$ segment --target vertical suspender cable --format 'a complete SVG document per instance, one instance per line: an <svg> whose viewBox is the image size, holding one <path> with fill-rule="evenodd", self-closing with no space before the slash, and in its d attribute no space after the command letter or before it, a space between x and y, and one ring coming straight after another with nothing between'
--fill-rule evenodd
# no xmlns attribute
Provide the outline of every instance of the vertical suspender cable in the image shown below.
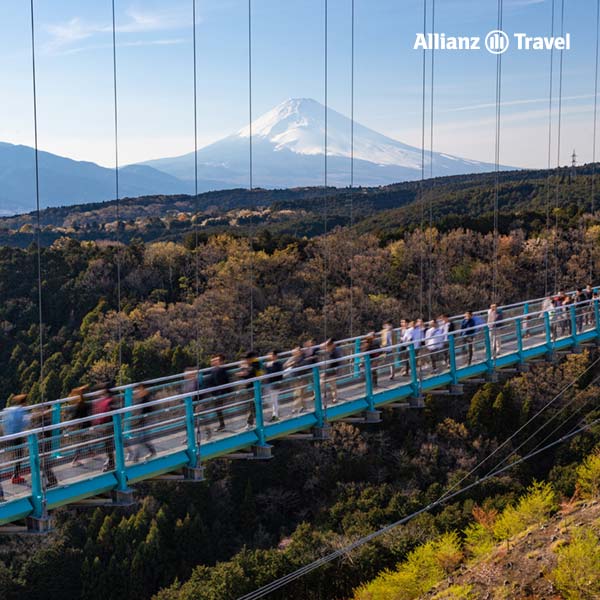
<svg viewBox="0 0 600 600"><path fill-rule="evenodd" d="M434 79L435 57L435 49L433 48L431 52L430 109L430 155L429 176L431 180L431 187L428 202L428 305L428 319L431 320L432 316L433 294L433 194L432 192L434 184L433 179L434 139ZM432 0L431 32L435 35L435 0Z"/></svg>
<svg viewBox="0 0 600 600"><path fill-rule="evenodd" d="M121 300L121 248L120 227L121 223L119 183L119 165L118 142L118 105L117 82L117 62L116 39L116 27L115 0L112 0L112 39L113 61L113 91L114 113L114 143L115 165L115 182L116 216L117 220L116 229L116 233L117 249L116 253L117 271L117 303L118 317L117 321L118 325L118 348L119 384L121 383L122 359L122 332L121 313L122 309Z"/></svg>
<svg viewBox="0 0 600 600"><path fill-rule="evenodd" d="M198 187L198 138L197 115L197 51L196 28L196 0L192 0L193 36L193 109L194 113L193 117L194 135L194 239L195 280L195 294L196 300L199 296L199 235L198 226L199 210ZM195 318L196 329L195 334L196 342L195 357L196 369L199 370L199 340L200 336L199 323L199 319Z"/></svg>
<svg viewBox="0 0 600 600"><path fill-rule="evenodd" d="M560 49L559 74L558 111L557 134L557 161L556 174L555 197L555 224L554 247L554 288L558 291L559 283L558 231L559 219L558 215L560 184L560 163L561 141L562 109L562 94L563 72L563 60L564 50ZM561 36L564 36L564 0L561 1L561 20L560 22Z"/></svg>
<svg viewBox="0 0 600 600"><path fill-rule="evenodd" d="M502 53L498 53L496 58L497 62L496 67L496 120L495 143L495 181L494 204L493 243L493 272L492 301L497 303L498 289L498 277L499 243L498 219L499 207L499 180L500 158L501 109L502 64ZM503 25L503 0L498 0L497 29L502 31Z"/></svg>
<svg viewBox="0 0 600 600"><path fill-rule="evenodd" d="M36 242L37 264L38 296L39 342L39 354L40 368L39 375L41 399L43 402L43 389L42 384L44 375L43 328L43 303L42 280L41 253L41 225L39 179L38 125L37 116L37 95L36 72L35 45L35 24L34 1L30 0L31 27L31 45L32 67L33 107L34 143L35 179L36 209Z"/></svg>
<svg viewBox="0 0 600 600"><path fill-rule="evenodd" d="M597 129L598 87L599 58L600 36L600 0L597 0L596 23L596 38L595 61L594 98L593 125L593 138L592 161L591 190L591 212L592 220L595 216L595 185L596 163L596 145ZM594 277L594 259L593 257L594 245L591 239L589 242L589 283L593 285Z"/></svg>
<svg viewBox="0 0 600 600"><path fill-rule="evenodd" d="M39 340L39 359L40 363L39 374L40 401L44 403L44 390L43 386L44 374L44 357L43 302L41 252L41 219L39 173L39 159L37 105L37 87L35 41L35 21L34 0L30 0L31 32L32 83L33 97L34 152L36 209L36 248L37 270L38 296ZM46 509L46 492L47 486L46 478L42 476L42 505L44 513ZM43 475L46 471L45 464L46 464L45 447L43 447L41 453L41 470ZM43 412L41 417L42 439L46 439L44 430L46 417Z"/></svg>
<svg viewBox="0 0 600 600"><path fill-rule="evenodd" d="M349 197L350 211L350 240L351 246L350 269L350 336L354 338L354 296L353 273L354 254L355 250L354 243L354 233L352 230L354 222L354 208L353 204L354 196L354 86L355 64L355 0L351 0L351 78L350 83L351 91L350 95L351 99L350 114L351 118L350 141L350 193Z"/></svg>
<svg viewBox="0 0 600 600"><path fill-rule="evenodd" d="M323 339L328 339L327 306L328 282L327 273L329 266L329 256L327 235L328 229L328 0L324 0L324 188L323 192L324 210L324 235L323 239L324 245L323 276Z"/></svg>
<svg viewBox="0 0 600 600"><path fill-rule="evenodd" d="M553 90L554 51L553 46L550 51L549 88L548 119L548 142L547 165L546 192L545 210L546 222L545 226L546 232L546 239L544 259L544 295L547 296L549 292L549 254L550 232L550 213L551 161L552 133L552 112ZM551 31L550 36L554 38L555 18L555 0L552 0L551 13Z"/></svg>
<svg viewBox="0 0 600 600"><path fill-rule="evenodd" d="M425 112L426 96L426 51L424 47L422 54L422 113L421 148L421 178L419 190L421 215L420 220L420 282L419 305L419 318L422 318L424 313L424 242L424 222L425 218L424 209L425 204L424 193L425 165L425 126L426 116ZM427 0L423 0L423 33L426 37L427 25Z"/></svg>
<svg viewBox="0 0 600 600"><path fill-rule="evenodd" d="M251 196L251 208L254 208L253 193L253 141L252 120L253 116L252 105L252 0L248 0L248 103L249 125L249 192ZM252 230L252 224L251 222L249 235L250 285L250 349L253 350L254 346L254 254Z"/></svg>

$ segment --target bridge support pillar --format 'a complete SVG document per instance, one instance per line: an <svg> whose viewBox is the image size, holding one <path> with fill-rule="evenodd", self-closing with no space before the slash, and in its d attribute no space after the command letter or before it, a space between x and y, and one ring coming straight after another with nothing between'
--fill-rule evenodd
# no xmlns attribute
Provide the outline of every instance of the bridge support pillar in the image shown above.
<svg viewBox="0 0 600 600"><path fill-rule="evenodd" d="M205 480L205 471L204 466L198 465L193 467L189 466L185 466L183 470L184 479L187 481L199 482Z"/></svg>
<svg viewBox="0 0 600 600"><path fill-rule="evenodd" d="M374 424L379 423L382 421L381 416L381 411L377 410L366 410L365 413L366 423L370 424Z"/></svg>
<svg viewBox="0 0 600 600"><path fill-rule="evenodd" d="M253 455L256 459L260 459L267 460L272 458L272 446L268 444L262 445L255 445L251 447Z"/></svg>
<svg viewBox="0 0 600 600"><path fill-rule="evenodd" d="M451 384L449 387L449 391L450 395L462 395L464 392L464 388L463 384Z"/></svg>
<svg viewBox="0 0 600 600"><path fill-rule="evenodd" d="M409 406L412 408L424 408L425 404L423 395L415 395L417 396L412 396L408 398Z"/></svg>
<svg viewBox="0 0 600 600"><path fill-rule="evenodd" d="M116 489L112 490L111 493L113 504L126 507L135 505L136 501L134 495L134 491L130 488L124 489L126 490Z"/></svg>
<svg viewBox="0 0 600 600"><path fill-rule="evenodd" d="M313 438L316 440L323 441L327 440L331 438L331 432L332 428L328 423L324 423L324 424L320 426L316 426L312 428Z"/></svg>
<svg viewBox="0 0 600 600"><path fill-rule="evenodd" d="M52 519L45 510L43 515L39 517L30 516L26 518L26 525L28 532L33 533L42 534L50 532L52 529Z"/></svg>
<svg viewBox="0 0 600 600"><path fill-rule="evenodd" d="M498 383L499 381L499 374L495 371L490 371L486 373L485 373L484 377L486 382L491 383Z"/></svg>

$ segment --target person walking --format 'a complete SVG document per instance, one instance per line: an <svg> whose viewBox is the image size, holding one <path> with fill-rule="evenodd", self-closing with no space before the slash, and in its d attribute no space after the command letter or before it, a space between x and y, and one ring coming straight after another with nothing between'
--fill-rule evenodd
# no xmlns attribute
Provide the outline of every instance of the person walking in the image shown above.
<svg viewBox="0 0 600 600"><path fill-rule="evenodd" d="M94 427L100 429L100 436L104 438L103 445L106 457L103 466L104 473L115 469L114 448L114 432L111 427L112 423L112 418L104 414L115 409L114 396L111 390L113 384L102 384L97 387L100 393L98 398L94 402L92 409L93 414L95 418L92 423Z"/></svg>
<svg viewBox="0 0 600 600"><path fill-rule="evenodd" d="M22 433L29 425L27 412L25 406L27 398L27 394L19 394L12 397L7 407L3 411L2 420L4 435L13 435ZM12 448L12 458L14 464L11 481L14 484L24 484L25 480L21 475L21 464L24 454L24 448L26 441L25 437L15 438L9 443Z"/></svg>
<svg viewBox="0 0 600 600"><path fill-rule="evenodd" d="M284 377L295 377L294 394L294 406L293 413L301 413L305 411L306 393L305 388L307 384L305 373L300 373L292 372L296 369L305 366L305 356L302 349L298 346L292 350L291 356L284 364Z"/></svg>
<svg viewBox="0 0 600 600"><path fill-rule="evenodd" d="M283 362L278 358L278 354L275 350L271 350L268 355L265 365L265 373L270 376L265 382L264 387L265 391L265 395L272 408L272 415L270 420L273 422L279 420L279 398L280 388L283 377Z"/></svg>
<svg viewBox="0 0 600 600"><path fill-rule="evenodd" d="M425 334L425 339L424 344L430 360L432 371L433 373L437 373L437 366L439 361L440 355L439 353L443 345L442 338L443 340L443 333L434 320L431 320Z"/></svg>
<svg viewBox="0 0 600 600"><path fill-rule="evenodd" d="M216 388L230 384L230 377L229 370L225 365L225 358L223 354L216 354L211 357L210 363L211 367L208 375L205 381L205 388ZM220 432L224 431L226 427L223 410L222 408L224 403L222 390L215 390L212 392L213 404L217 409L216 412L219 424L215 431Z"/></svg>
<svg viewBox="0 0 600 600"><path fill-rule="evenodd" d="M246 428L248 430L252 429L254 426L256 415L256 410L254 392L254 385L253 381L247 381L258 377L259 373L259 364L257 354L253 351L248 351L242 361L242 362L238 377L240 381L246 381L246 382L243 387L244 392L243 394L244 400L249 400L249 409Z"/></svg>
<svg viewBox="0 0 600 600"><path fill-rule="evenodd" d="M52 467L52 441L53 429L45 429L52 424L52 411L50 406L44 405L39 405L34 408L33 418L34 422L34 427L38 428L42 428L41 441L40 463L42 475L44 476L47 486L52 487L56 487L59 483Z"/></svg>
<svg viewBox="0 0 600 600"><path fill-rule="evenodd" d="M439 320L439 324L442 336L443 359L446 367L450 367L450 336L454 334L455 328L455 324L451 320L448 314L442 314Z"/></svg>
<svg viewBox="0 0 600 600"><path fill-rule="evenodd" d="M414 326L414 322L412 321L408 322L404 321L405 325L404 330L401 337L401 341L403 345L402 354L401 354L404 365L404 369L403 376L410 376L410 354L409 345L413 342Z"/></svg>
<svg viewBox="0 0 600 600"><path fill-rule="evenodd" d="M332 404L337 403L338 399L337 379L338 371L342 357L342 352L331 337L324 344L324 348L326 365L324 369L322 377L325 408L330 395Z"/></svg>
<svg viewBox="0 0 600 600"><path fill-rule="evenodd" d="M471 311L467 311L461 323L461 336L464 340L464 349L467 355L467 363L470 367L473 357L474 340L476 332L476 325Z"/></svg>
<svg viewBox="0 0 600 600"><path fill-rule="evenodd" d="M498 308L497 304L493 303L488 310L487 315L487 325L489 330L492 354L494 359L499 355L501 346L501 336L499 332L500 325L499 324L502 318L501 312Z"/></svg>
<svg viewBox="0 0 600 600"><path fill-rule="evenodd" d="M361 352L369 355L371 369L370 370L373 388L378 387L378 359L380 355L380 347L379 342L374 332L369 332L361 342ZM366 362L363 358L363 362L366 366Z"/></svg>
<svg viewBox="0 0 600 600"><path fill-rule="evenodd" d="M425 350L424 343L426 330L425 329L423 319L417 319L413 330L412 337L415 353L417 365L417 370L420 372L423 366L422 356Z"/></svg>
<svg viewBox="0 0 600 600"><path fill-rule="evenodd" d="M381 333L380 345L383 351L384 362L387 361L389 362L390 373L389 377L390 381L394 380L395 374L395 361L393 353L394 337L394 332L392 323L390 321L386 321L383 326Z"/></svg>
<svg viewBox="0 0 600 600"><path fill-rule="evenodd" d="M152 400L150 392L144 384L140 384L135 388L134 397L135 403L143 408L138 410L139 414L138 423L138 431L139 433L137 443L133 452L132 462L137 462L139 459L139 447L144 446L147 450L147 454L142 458L147 461L156 455L156 449L150 440L148 428L152 413L154 412L154 406L147 405Z"/></svg>
<svg viewBox="0 0 600 600"><path fill-rule="evenodd" d="M85 393L90 389L87 384L71 390L70 396L75 397L75 401L72 408L72 419L75 420L85 419L91 415L91 404L85 399ZM73 426L69 435L74 435L77 442L77 447L70 466L77 467L82 465L81 458L83 451L81 445L85 443L88 437L88 431L91 424L89 421Z"/></svg>

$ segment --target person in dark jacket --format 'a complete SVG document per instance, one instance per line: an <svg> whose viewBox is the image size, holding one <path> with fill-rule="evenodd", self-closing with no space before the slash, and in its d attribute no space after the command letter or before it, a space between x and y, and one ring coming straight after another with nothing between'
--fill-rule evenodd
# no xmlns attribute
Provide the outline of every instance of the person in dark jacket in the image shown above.
<svg viewBox="0 0 600 600"><path fill-rule="evenodd" d="M242 381L250 380L256 378L259 374L259 362L257 354L252 351L246 353L245 357L242 361L241 368L238 374L238 378ZM256 408L254 400L254 385L253 381L247 381L244 386L246 392L243 396L249 400L249 410L246 429L252 429L254 425L256 414Z"/></svg>
<svg viewBox="0 0 600 600"><path fill-rule="evenodd" d="M473 356L474 340L476 332L476 324L471 312L467 311L461 323L460 330L461 328L461 337L463 337L468 360L468 365L471 365Z"/></svg>
<svg viewBox="0 0 600 600"><path fill-rule="evenodd" d="M332 403L337 403L338 399L337 381L338 371L340 367L340 361L343 356L341 351L332 338L329 338L324 344L325 358L326 364L322 378L325 407L330 394Z"/></svg>
<svg viewBox="0 0 600 600"><path fill-rule="evenodd" d="M144 457L144 460L148 460L156 455L156 451L155 447L150 440L150 436L148 431L149 423L151 416L154 411L154 406L147 405L152 400L150 392L144 384L139 384L135 391L134 397L137 405L143 406L137 412L139 416L138 421L138 444L135 448L133 454L133 461L136 462L139 460L139 446L145 446L148 452Z"/></svg>
<svg viewBox="0 0 600 600"><path fill-rule="evenodd" d="M75 420L83 419L90 416L92 407L90 402L85 397L85 393L89 390L89 386L85 385L72 390L70 396L75 397L75 401L72 408L72 419ZM74 426L70 434L74 436L78 444L84 443L88 437L88 432L91 422L88 421ZM82 453L82 448L78 447L75 452L71 465L75 467L83 465L80 460Z"/></svg>
<svg viewBox="0 0 600 600"><path fill-rule="evenodd" d="M306 401L306 390L310 377L310 370L303 370L299 373L293 371L306 365L305 358L305 354L301 347L297 347L292 350L290 358L284 364L284 376L289 376L294 378L293 387L294 385L294 406L293 413L302 413L307 410Z"/></svg>
<svg viewBox="0 0 600 600"><path fill-rule="evenodd" d="M204 387L213 388L223 386L230 383L230 378L229 371L225 365L225 357L221 354L217 354L212 357L210 362L211 368ZM224 431L226 427L223 410L221 408L224 402L223 397L223 391L217 390L212 393L214 401L214 406L217 407L217 416L219 421L219 425L216 430L217 432Z"/></svg>

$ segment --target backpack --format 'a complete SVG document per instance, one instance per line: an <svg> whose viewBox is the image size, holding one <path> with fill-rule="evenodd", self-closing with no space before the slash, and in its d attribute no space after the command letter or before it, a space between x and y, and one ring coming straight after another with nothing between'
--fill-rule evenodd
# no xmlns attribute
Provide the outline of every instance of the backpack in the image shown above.
<svg viewBox="0 0 600 600"><path fill-rule="evenodd" d="M14 406L5 409L3 412L2 424L5 435L9 435L19 433L24 429L24 411L22 407L18 406Z"/></svg>
<svg viewBox="0 0 600 600"><path fill-rule="evenodd" d="M93 407L93 414L99 416L93 420L93 425L100 425L109 422L110 418L101 414L111 411L112 405L112 396L106 396L96 400Z"/></svg>

